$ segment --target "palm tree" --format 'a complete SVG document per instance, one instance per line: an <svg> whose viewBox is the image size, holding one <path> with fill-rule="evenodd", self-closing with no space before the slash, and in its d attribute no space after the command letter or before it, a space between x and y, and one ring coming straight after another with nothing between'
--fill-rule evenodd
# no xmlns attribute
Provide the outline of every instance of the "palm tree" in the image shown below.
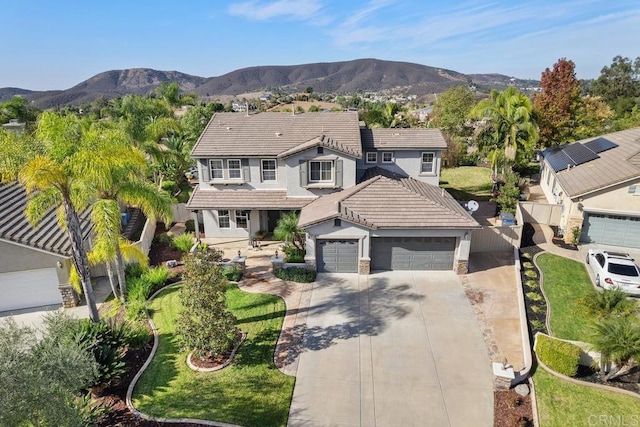
<svg viewBox="0 0 640 427"><path fill-rule="evenodd" d="M634 301L628 299L628 294L618 289L606 290L605 288L602 292L591 292L587 294L577 302L588 318L602 319L611 316L626 316L634 313L638 310Z"/></svg>
<svg viewBox="0 0 640 427"><path fill-rule="evenodd" d="M305 234L303 230L298 227L299 214L295 212L290 212L280 219L274 231L274 236L275 238L292 244L298 250L304 251L304 246Z"/></svg>
<svg viewBox="0 0 640 427"><path fill-rule="evenodd" d="M100 321L93 293L87 253L84 247L81 227L77 209L79 200L85 198L88 190L78 169L76 161L85 149L82 138L83 126L79 119L73 115L63 117L51 112L45 112L40 117L34 139L26 137L18 141L24 146L24 150L14 150L32 154L27 157L13 156L14 162L6 162L12 167L3 169L3 179L19 168L18 177L30 197L25 212L28 221L37 226L47 212L54 208L58 208L58 216L61 227L66 229L71 243L73 264L78 274L87 303L90 319L95 322Z"/></svg>
<svg viewBox="0 0 640 427"><path fill-rule="evenodd" d="M510 87L501 92L492 89L489 97L479 102L470 112L471 118L480 121L480 126L476 129L475 137L479 150L487 156L494 170L494 178L497 177L497 165L502 160L505 166L515 163L519 164L527 161L531 156L538 140L538 128L532 114L533 105L530 99L514 87Z"/></svg>
<svg viewBox="0 0 640 427"><path fill-rule="evenodd" d="M618 317L611 317L601 320L595 322L591 342L594 350L600 352L602 357L601 364L601 370L605 382L628 371L633 365L632 360L640 361L640 322L633 316L620 316ZM617 369L605 375L604 374L604 365L610 361L617 365Z"/></svg>
<svg viewBox="0 0 640 427"><path fill-rule="evenodd" d="M93 149L91 154L87 152L77 160L78 168L83 174L85 180L93 193L82 201L86 205L92 203L92 217L98 241L104 245L101 250L108 261L110 255L115 263L120 290L120 296L123 300L126 295L125 263L123 258L121 239L121 223L120 204L139 206L145 215L153 221L158 217L168 224L172 218L171 200L169 195L150 182L146 180L147 163L143 152L129 144L127 136L121 129L95 124L88 132L88 138Z"/></svg>

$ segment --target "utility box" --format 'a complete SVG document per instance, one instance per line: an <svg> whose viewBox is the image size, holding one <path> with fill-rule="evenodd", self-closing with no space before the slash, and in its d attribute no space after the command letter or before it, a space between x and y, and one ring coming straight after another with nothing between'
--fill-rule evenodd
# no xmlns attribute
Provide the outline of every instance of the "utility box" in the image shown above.
<svg viewBox="0 0 640 427"><path fill-rule="evenodd" d="M502 226L515 226L516 224L516 220L513 214L511 213L506 212L502 212L501 214L500 212L500 222Z"/></svg>

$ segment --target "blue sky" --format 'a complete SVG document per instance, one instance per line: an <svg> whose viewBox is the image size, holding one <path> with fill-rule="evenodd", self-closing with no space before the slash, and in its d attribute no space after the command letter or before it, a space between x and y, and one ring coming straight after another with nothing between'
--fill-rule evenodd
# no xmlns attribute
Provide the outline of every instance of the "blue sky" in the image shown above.
<svg viewBox="0 0 640 427"><path fill-rule="evenodd" d="M163 70L176 70L205 77L217 76L240 68L261 65L284 65L369 58L412 62L455 70L464 73L498 73L524 78L539 78L541 72L562 57L574 60L579 78L594 78L618 54L633 58L640 55L640 2L627 0L451 1L415 0L248 0L244 1L200 0L177 1L117 0L100 1L0 0L0 26L5 37L0 46L0 87L18 87L35 90L68 88L96 74L107 70L142 67Z"/></svg>

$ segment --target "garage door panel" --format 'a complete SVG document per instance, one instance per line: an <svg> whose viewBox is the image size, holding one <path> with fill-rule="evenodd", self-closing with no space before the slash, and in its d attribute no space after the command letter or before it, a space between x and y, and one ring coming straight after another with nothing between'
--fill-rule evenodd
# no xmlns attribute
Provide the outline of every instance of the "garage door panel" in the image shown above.
<svg viewBox="0 0 640 427"><path fill-rule="evenodd" d="M323 272L335 272L354 273L358 271L358 240L318 240L316 249L317 257L318 271Z"/></svg>
<svg viewBox="0 0 640 427"><path fill-rule="evenodd" d="M636 217L628 217L615 215L595 214L587 214L584 223L581 237L581 241L587 243L596 243L630 247L640 248L640 218Z"/></svg>
<svg viewBox="0 0 640 427"><path fill-rule="evenodd" d="M58 289L58 280L55 268L46 268L16 272L4 273L0 274L0 311L6 311L48 305L56 305L62 303L61 295Z"/></svg>
<svg viewBox="0 0 640 427"><path fill-rule="evenodd" d="M452 237L420 237L384 238L373 238L372 245L372 270L449 270L453 268L453 264L456 239Z"/></svg>

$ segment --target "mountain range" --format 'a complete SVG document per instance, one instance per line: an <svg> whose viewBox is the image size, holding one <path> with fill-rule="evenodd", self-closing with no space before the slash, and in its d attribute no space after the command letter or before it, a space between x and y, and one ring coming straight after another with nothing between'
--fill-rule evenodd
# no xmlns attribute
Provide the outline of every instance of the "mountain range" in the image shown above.
<svg viewBox="0 0 640 427"><path fill-rule="evenodd" d="M226 95L237 95L249 92L278 90L290 93L301 92L311 86L316 93L324 92L342 94L366 91L375 92L399 87L405 89L407 94L421 95L441 92L454 85L473 84L484 90L494 88L499 89L511 84L521 87L537 86L539 81L517 79L501 74L464 74L456 71L413 63L368 59L359 59L351 61L280 66L259 66L239 69L217 77L201 77L174 71L161 71L144 68L108 71L96 75L66 90L34 91L17 88L0 88L0 102L4 102L16 95L24 96L42 108L70 105L80 105L101 97L108 99L130 94L145 94L153 90L163 82L177 81L183 91L194 92L202 97L213 98Z"/></svg>

